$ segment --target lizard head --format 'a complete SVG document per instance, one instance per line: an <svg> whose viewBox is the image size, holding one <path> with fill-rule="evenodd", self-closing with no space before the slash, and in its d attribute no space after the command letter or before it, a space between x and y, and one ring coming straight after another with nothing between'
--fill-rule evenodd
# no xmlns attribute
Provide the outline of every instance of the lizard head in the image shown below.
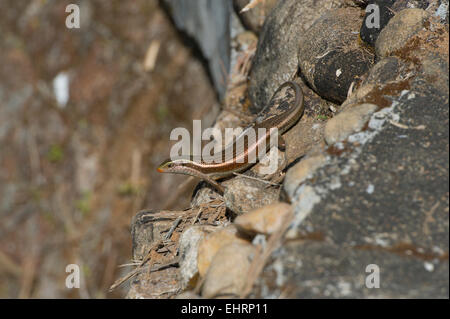
<svg viewBox="0 0 450 319"><path fill-rule="evenodd" d="M160 173L177 173L180 168L188 167L191 165L191 161L184 159L177 159L175 160L167 159L158 166L157 171Z"/></svg>

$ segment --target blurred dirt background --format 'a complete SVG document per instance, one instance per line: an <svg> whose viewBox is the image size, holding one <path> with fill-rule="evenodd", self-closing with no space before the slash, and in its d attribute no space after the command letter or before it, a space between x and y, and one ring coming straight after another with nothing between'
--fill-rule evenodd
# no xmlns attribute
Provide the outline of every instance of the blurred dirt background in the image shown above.
<svg viewBox="0 0 450 319"><path fill-rule="evenodd" d="M169 155L169 135L172 128L181 126L191 128L193 119L200 119L218 104L211 82L194 50L176 30L156 0L136 0L130 1L1 0L0 5L0 298L100 298L123 297L128 289L127 284L109 294L108 289L115 279L128 272L130 267L117 267L130 262L131 254L130 224L132 216L144 208L183 208L189 206L189 196L178 196L175 190L186 179L182 176L161 175L156 172L156 166ZM81 29L67 29L65 8L70 3L79 4L81 11ZM78 264L82 275L80 289L67 289L65 284L67 264ZM64 80L68 85L68 101L57 97L64 89Z"/></svg>

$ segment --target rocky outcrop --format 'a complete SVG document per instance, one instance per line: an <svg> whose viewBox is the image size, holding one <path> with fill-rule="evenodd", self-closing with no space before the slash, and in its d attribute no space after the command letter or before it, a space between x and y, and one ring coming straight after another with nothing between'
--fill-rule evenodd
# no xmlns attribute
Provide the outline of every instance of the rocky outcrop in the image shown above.
<svg viewBox="0 0 450 319"><path fill-rule="evenodd" d="M197 215L192 222L215 224L210 233L192 238L193 226L181 230L180 248L193 241L197 250L197 269L193 265L188 285L182 289L191 291L185 297L330 298L449 298L449 264L448 258L449 226L449 156L448 25L438 12L439 5L427 6L426 10L398 5L396 14L385 22L381 31L364 44L358 38L364 22L365 8L352 1L333 2L319 10L308 20L302 20L304 5L309 11L315 8L313 3L286 0L278 3L264 23L250 73L249 96L255 111L267 103L275 89L286 80L293 79L302 87L305 97L305 113L298 123L285 134L287 167L284 174L269 182L258 175L258 163L245 174L222 182L228 189L223 196L200 184L188 216ZM194 254L180 254L179 271L183 273L187 257ZM225 110L215 123L219 128L227 118Z"/></svg>

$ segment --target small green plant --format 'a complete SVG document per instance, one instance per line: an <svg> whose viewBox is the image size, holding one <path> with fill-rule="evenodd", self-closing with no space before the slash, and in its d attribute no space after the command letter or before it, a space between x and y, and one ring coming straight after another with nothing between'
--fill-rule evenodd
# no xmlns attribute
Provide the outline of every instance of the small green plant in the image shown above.
<svg viewBox="0 0 450 319"><path fill-rule="evenodd" d="M50 162L55 163L59 162L63 159L64 155L62 147L58 145L52 145L49 150L47 154L47 157Z"/></svg>
<svg viewBox="0 0 450 319"><path fill-rule="evenodd" d="M44 219L45 220L49 223L51 224L55 224L55 218L53 213L52 215L52 212L46 210L46 211L41 212Z"/></svg>
<svg viewBox="0 0 450 319"><path fill-rule="evenodd" d="M134 185L130 182L126 182L119 185L117 190L119 195L122 196L131 196L135 195L139 192L139 188Z"/></svg>
<svg viewBox="0 0 450 319"><path fill-rule="evenodd" d="M88 121L84 118L81 119L77 122L78 128L83 130L87 128L88 128Z"/></svg>
<svg viewBox="0 0 450 319"><path fill-rule="evenodd" d="M327 120L329 117L325 115L319 115L318 114L317 119L322 120Z"/></svg>
<svg viewBox="0 0 450 319"><path fill-rule="evenodd" d="M163 121L169 116L169 110L167 106L163 105L159 105L157 109L157 114L158 120L162 122Z"/></svg>
<svg viewBox="0 0 450 319"><path fill-rule="evenodd" d="M83 273L86 277L90 277L92 272L90 267L88 265L84 264L83 264L81 268L82 268Z"/></svg>
<svg viewBox="0 0 450 319"><path fill-rule="evenodd" d="M86 193L82 194L81 198L76 201L75 205L76 209L80 211L83 215L87 215L90 212L91 208L91 204L92 194L89 192L84 192Z"/></svg>
<svg viewBox="0 0 450 319"><path fill-rule="evenodd" d="M30 193L32 200L36 202L37 203L39 203L43 196L43 190L40 189L36 187L34 187L30 189Z"/></svg>

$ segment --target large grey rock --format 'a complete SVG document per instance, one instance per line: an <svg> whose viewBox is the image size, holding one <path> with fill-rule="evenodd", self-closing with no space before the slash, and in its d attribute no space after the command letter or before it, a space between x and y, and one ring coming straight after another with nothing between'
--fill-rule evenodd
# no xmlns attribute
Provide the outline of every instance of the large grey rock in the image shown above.
<svg viewBox="0 0 450 319"><path fill-rule="evenodd" d="M443 96L431 86L425 85L418 78L415 87L394 102L391 108L383 109L372 116L368 130L351 136L348 141L363 144L354 148L353 153L341 157L334 165L330 165L320 172L314 188L323 190L331 187L325 198L300 225L301 232L313 229L317 231L326 230L327 238L336 243L351 243L357 245L371 244L389 246L394 246L399 243L407 243L432 250L436 247L443 251L448 250L448 215L445 211L448 207L448 104L448 97ZM322 213L315 214L316 209ZM336 169L341 170L336 175Z"/></svg>
<svg viewBox="0 0 450 319"><path fill-rule="evenodd" d="M429 260L406 256L382 250L370 249L354 249L320 241L308 241L303 243L291 243L286 245L278 258L266 269L256 292L256 296L277 298L284 292L284 298L401 298L441 298L448 297L448 287L449 273L448 262L437 260ZM379 288L370 288L373 281L368 276L375 273L371 265L377 265L379 270ZM277 288L273 288L273 283L278 283ZM370 282L366 287L366 280Z"/></svg>
<svg viewBox="0 0 450 319"><path fill-rule="evenodd" d="M299 239L275 254L273 264L264 272L260 285L262 297L270 297L286 288L289 282L295 297L303 298L320 296L337 297L423 297L448 298L449 193L449 122L448 96L418 77L410 82L411 88L394 98L392 105L377 112L371 117L367 130L348 137L349 148L339 156L331 155L329 163L316 171L313 179L297 187L293 199L296 216L287 237ZM361 280L365 277L365 266L376 263L382 271L382 289L366 289ZM275 281L269 270L274 268L282 272L283 281Z"/></svg>

